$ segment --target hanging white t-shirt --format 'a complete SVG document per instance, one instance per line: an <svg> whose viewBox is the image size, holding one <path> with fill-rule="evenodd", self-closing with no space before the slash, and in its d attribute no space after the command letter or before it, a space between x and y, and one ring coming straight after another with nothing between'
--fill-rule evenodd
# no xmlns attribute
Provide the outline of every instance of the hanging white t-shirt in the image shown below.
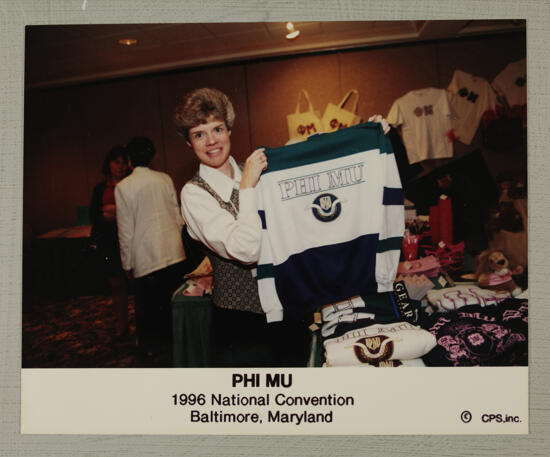
<svg viewBox="0 0 550 457"><path fill-rule="evenodd" d="M402 135L408 158L410 164L432 158L447 158L453 155L451 112L445 90L436 88L425 88L418 90L414 90L399 98L393 104L387 117L387 121L394 126L402 125Z"/></svg>
<svg viewBox="0 0 550 457"><path fill-rule="evenodd" d="M524 106L527 102L526 75L526 60L525 58L518 61L508 64L495 78L492 83L493 88L501 95L505 97L510 107L516 105Z"/></svg>
<svg viewBox="0 0 550 457"><path fill-rule="evenodd" d="M470 144L478 128L481 118L485 111L495 109L497 104L497 97L487 80L481 77L477 77L459 70L455 70L452 80L448 88L451 106L457 117L453 116L452 123L456 137L460 141L465 144Z"/></svg>

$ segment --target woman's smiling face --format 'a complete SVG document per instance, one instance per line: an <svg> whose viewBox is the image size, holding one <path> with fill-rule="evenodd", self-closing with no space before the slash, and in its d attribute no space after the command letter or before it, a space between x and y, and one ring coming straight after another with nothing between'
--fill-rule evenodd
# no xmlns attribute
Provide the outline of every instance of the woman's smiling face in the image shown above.
<svg viewBox="0 0 550 457"><path fill-rule="evenodd" d="M227 127L224 121L209 118L207 122L196 126L189 129L189 140L188 145L192 147L195 154L201 163L216 169L225 168L224 165L228 164L231 146L230 137L231 132Z"/></svg>

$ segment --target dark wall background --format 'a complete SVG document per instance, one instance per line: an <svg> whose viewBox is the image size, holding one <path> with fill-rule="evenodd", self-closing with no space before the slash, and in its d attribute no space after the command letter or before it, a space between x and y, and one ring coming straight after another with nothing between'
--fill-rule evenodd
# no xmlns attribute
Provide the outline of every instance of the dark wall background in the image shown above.
<svg viewBox="0 0 550 457"><path fill-rule="evenodd" d="M525 34L505 34L496 36L394 46L281 58L216 66L66 87L27 91L25 98L24 218L25 234L38 235L54 228L77 225L77 207L88 205L94 185L102 179L100 171L105 153L115 145L124 143L137 134L153 138L158 151L151 167L169 173L179 194L182 185L197 171L198 161L173 128L172 115L177 97L194 88L209 86L216 87L228 94L234 103L237 117L232 134L232 154L241 162L255 148L261 145L272 147L283 145L288 139L286 115L295 111L299 89L307 88L315 109L322 114L328 102L337 103L350 88L358 89L360 96L358 111L364 120L373 114L387 115L394 100L411 90L429 86L447 88L455 68L492 80L506 65L525 56ZM484 157L493 172L526 167L525 156L499 154L483 150ZM479 130L471 145L455 144L455 158L482 147ZM438 160L422 163L427 170L440 166Z"/></svg>

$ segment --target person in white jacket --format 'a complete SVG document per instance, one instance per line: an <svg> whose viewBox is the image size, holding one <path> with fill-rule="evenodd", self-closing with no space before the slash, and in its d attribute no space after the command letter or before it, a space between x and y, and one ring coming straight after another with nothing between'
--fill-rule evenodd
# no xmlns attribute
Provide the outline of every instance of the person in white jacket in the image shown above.
<svg viewBox="0 0 550 457"><path fill-rule="evenodd" d="M146 358L156 357L171 351L171 311L170 304L172 293L183 281L185 253L181 237L183 223L180 213L175 189L171 177L165 173L150 169L149 165L155 154L155 149L151 140L144 137L136 137L126 144L133 173L118 183L115 190L117 225L122 265L129 279L135 279L135 303L136 329L138 348Z"/></svg>

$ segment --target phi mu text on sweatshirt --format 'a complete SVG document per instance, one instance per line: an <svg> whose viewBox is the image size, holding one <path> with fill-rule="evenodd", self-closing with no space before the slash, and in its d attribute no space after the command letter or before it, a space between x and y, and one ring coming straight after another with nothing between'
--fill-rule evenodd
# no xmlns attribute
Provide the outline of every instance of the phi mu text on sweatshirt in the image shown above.
<svg viewBox="0 0 550 457"><path fill-rule="evenodd" d="M324 305L373 291L384 292L391 291L398 264L404 228L403 193L392 148L379 123L368 122L327 134L313 136L304 142L265 151L269 165L262 175L258 184L259 211L262 222L262 242L257 274L260 297L268 322L282 320L283 311L293 318L300 318Z"/></svg>

